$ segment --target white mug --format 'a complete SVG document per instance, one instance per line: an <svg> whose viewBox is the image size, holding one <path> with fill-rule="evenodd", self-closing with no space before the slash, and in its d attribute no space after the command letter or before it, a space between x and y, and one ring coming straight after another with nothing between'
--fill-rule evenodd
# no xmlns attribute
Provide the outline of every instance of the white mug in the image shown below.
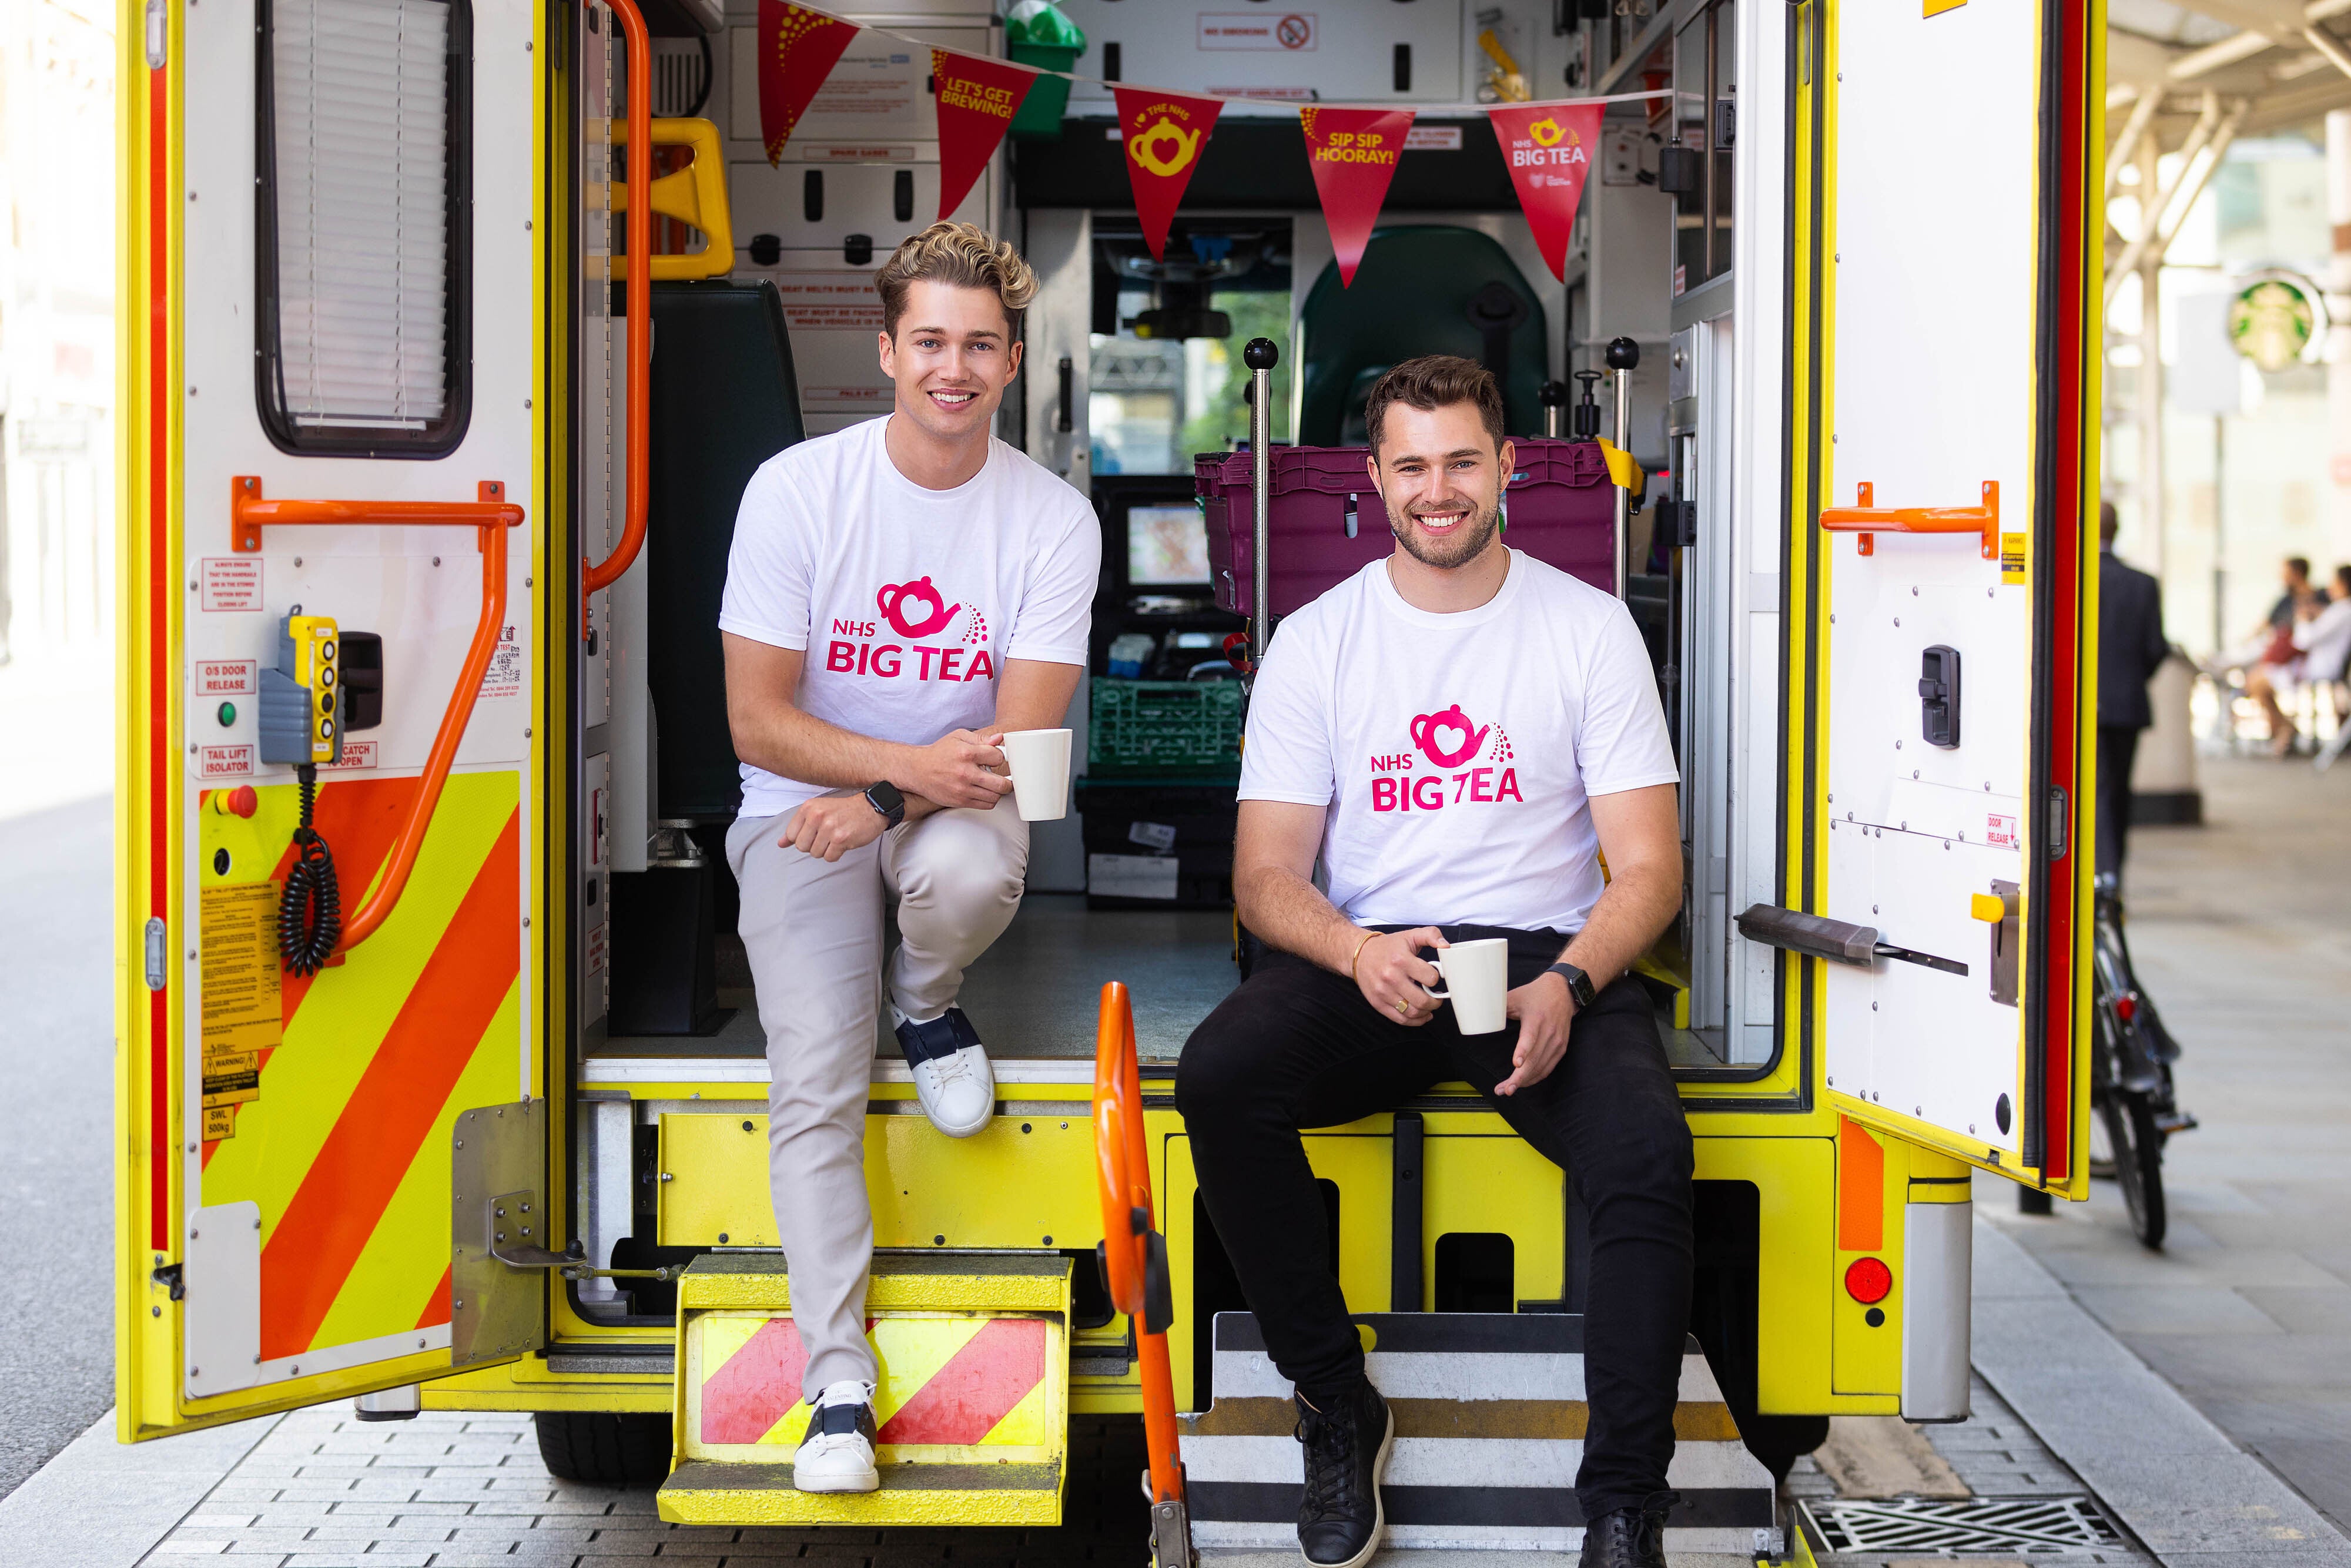
<svg viewBox="0 0 2351 1568"><path fill-rule="evenodd" d="M1059 820L1066 816L1070 792L1071 728L1058 728L1006 732L1000 744L1013 784L1015 802L1019 817L1026 821Z"/></svg>
<svg viewBox="0 0 2351 1568"><path fill-rule="evenodd" d="M1432 997L1451 1001L1459 1031L1465 1036L1498 1032L1507 1027L1506 995L1508 988L1508 940L1491 937L1460 943L1436 951L1431 960L1438 968L1447 989L1430 991Z"/></svg>

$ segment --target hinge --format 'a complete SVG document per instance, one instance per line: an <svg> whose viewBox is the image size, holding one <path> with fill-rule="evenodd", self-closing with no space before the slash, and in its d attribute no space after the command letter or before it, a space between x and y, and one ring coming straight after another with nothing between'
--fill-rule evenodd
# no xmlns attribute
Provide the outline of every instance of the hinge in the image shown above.
<svg viewBox="0 0 2351 1568"><path fill-rule="evenodd" d="M154 1283L167 1287L169 1299L175 1301L184 1300L185 1289L182 1263L173 1263L152 1270L151 1279Z"/></svg>

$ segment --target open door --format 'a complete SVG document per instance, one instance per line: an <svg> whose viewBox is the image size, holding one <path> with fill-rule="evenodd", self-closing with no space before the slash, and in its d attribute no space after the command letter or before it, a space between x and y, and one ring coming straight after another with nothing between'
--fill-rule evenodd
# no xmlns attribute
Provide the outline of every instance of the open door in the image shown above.
<svg viewBox="0 0 2351 1568"><path fill-rule="evenodd" d="M2094 722L2096 266L2088 161L2102 146L2096 9L2022 0L1928 0L1864 5L1813 0L1804 7L1814 120L1811 421L1797 415L1798 471L1811 476L1798 503L1790 675L1810 696L1791 737L1789 905L1874 934L1849 963L1806 958L1792 1020L1808 1033L1828 1101L1848 1116L2030 1183L2071 1191L2085 1179L2087 928Z"/></svg>
<svg viewBox="0 0 2351 1568"><path fill-rule="evenodd" d="M120 765L119 1405L126 1440L407 1383L525 1354L542 1339L548 1275L489 1259L497 1224L526 1247L547 1239L542 872L543 752L553 710L540 680L548 506L533 454L536 392L532 29L549 12L508 0L153 0L125 18L122 759ZM290 916L300 961L286 959L287 880L333 888Z"/></svg>

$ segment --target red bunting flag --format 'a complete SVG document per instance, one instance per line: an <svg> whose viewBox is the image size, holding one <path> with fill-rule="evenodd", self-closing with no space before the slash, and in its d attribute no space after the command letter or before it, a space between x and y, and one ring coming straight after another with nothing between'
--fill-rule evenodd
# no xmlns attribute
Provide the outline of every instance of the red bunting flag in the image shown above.
<svg viewBox="0 0 2351 1568"><path fill-rule="evenodd" d="M1601 101L1584 100L1489 108L1488 111L1538 247L1553 273L1563 281L1565 256L1581 193L1588 175L1604 107Z"/></svg>
<svg viewBox="0 0 2351 1568"><path fill-rule="evenodd" d="M935 48L932 53L940 149L941 189L938 217L943 222L959 206L1008 131L1013 119L1040 73L1002 60L958 54Z"/></svg>
<svg viewBox="0 0 2351 1568"><path fill-rule="evenodd" d="M1162 259L1171 219L1196 170L1222 106L1218 99L1191 94L1120 86L1114 89L1130 179L1144 232L1155 259Z"/></svg>
<svg viewBox="0 0 2351 1568"><path fill-rule="evenodd" d="M1415 110L1348 110L1312 106L1301 109L1301 118L1310 164L1331 237L1343 287L1350 286L1390 184L1415 116Z"/></svg>
<svg viewBox="0 0 2351 1568"><path fill-rule="evenodd" d="M759 103L762 136L771 165L777 163L800 117L857 32L856 26L783 0L759 0L758 26Z"/></svg>

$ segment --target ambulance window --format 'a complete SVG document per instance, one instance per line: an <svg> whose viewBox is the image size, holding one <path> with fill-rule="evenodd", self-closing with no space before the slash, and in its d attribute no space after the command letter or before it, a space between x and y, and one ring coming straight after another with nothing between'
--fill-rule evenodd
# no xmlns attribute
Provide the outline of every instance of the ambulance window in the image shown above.
<svg viewBox="0 0 2351 1568"><path fill-rule="evenodd" d="M287 452L431 457L455 448L466 426L469 334L467 314L470 14L464 0L262 0L259 16L256 238L257 396L262 421L277 445Z"/></svg>

